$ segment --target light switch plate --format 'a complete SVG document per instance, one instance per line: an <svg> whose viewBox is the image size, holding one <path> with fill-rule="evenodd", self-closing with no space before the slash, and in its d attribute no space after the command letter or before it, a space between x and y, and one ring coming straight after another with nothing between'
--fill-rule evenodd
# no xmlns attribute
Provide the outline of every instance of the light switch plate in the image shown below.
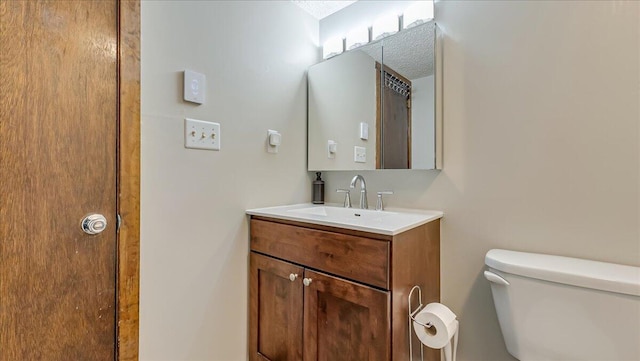
<svg viewBox="0 0 640 361"><path fill-rule="evenodd" d="M210 122L195 119L185 118L185 148L212 150L220 150L220 143L221 139L220 130L220 123Z"/></svg>
<svg viewBox="0 0 640 361"><path fill-rule="evenodd" d="M354 161L357 163L366 163L366 148L364 147L354 146Z"/></svg>
<svg viewBox="0 0 640 361"><path fill-rule="evenodd" d="M203 104L205 100L206 78L204 74L199 73L189 70L185 70L184 73L184 90L183 88L184 96L183 94L184 100L198 104Z"/></svg>

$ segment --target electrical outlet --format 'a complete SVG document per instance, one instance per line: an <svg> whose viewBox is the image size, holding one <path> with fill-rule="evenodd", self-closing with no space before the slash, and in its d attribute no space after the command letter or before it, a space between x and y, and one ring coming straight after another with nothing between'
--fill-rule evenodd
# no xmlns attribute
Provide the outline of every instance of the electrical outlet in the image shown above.
<svg viewBox="0 0 640 361"><path fill-rule="evenodd" d="M330 159L335 159L335 158L337 151L337 144L336 142L332 140L328 140L327 147L327 157Z"/></svg>
<svg viewBox="0 0 640 361"><path fill-rule="evenodd" d="M221 138L220 133L220 124L218 123L186 118L185 121L185 148L212 150L220 150L220 142Z"/></svg>
<svg viewBox="0 0 640 361"><path fill-rule="evenodd" d="M267 152L270 153L278 153L279 147L280 144L281 146L282 137L281 133L275 130L268 129L267 142Z"/></svg>

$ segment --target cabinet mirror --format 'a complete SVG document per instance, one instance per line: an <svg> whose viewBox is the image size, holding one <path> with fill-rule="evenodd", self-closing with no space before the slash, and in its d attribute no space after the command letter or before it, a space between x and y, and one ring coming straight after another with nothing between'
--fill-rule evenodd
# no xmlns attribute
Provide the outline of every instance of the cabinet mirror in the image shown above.
<svg viewBox="0 0 640 361"><path fill-rule="evenodd" d="M440 108L435 100L440 97L437 60L437 27L434 21L430 21L338 55L310 67L308 74L308 170L321 170L432 169L440 169Z"/></svg>

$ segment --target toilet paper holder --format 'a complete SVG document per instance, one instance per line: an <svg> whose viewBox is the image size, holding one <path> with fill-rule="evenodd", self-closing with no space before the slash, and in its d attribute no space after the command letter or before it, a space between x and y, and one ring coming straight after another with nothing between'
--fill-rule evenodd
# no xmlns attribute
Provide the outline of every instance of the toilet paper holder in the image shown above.
<svg viewBox="0 0 640 361"><path fill-rule="evenodd" d="M424 307L422 300L422 294L420 286L416 285L411 290L408 296L408 313L409 349L410 361L413 361L413 350L412 343L413 337L412 326L413 322L427 328L431 328L433 326L429 323L424 324L420 322L415 319L415 317ZM412 303L412 298L415 290L419 291L418 292L418 299L419 305L413 310ZM424 346L420 341L420 349L421 361L424 361Z"/></svg>

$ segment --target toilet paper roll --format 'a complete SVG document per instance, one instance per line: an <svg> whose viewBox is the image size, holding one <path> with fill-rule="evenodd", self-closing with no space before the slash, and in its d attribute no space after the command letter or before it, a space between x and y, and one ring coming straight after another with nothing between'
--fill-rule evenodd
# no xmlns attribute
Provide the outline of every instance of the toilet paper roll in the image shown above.
<svg viewBox="0 0 640 361"><path fill-rule="evenodd" d="M415 333L423 344L431 348L440 349L446 346L457 332L458 324L456 320L456 316L449 308L442 304L438 303L430 303L423 308L415 317L413 324ZM430 329L419 324L431 324Z"/></svg>

